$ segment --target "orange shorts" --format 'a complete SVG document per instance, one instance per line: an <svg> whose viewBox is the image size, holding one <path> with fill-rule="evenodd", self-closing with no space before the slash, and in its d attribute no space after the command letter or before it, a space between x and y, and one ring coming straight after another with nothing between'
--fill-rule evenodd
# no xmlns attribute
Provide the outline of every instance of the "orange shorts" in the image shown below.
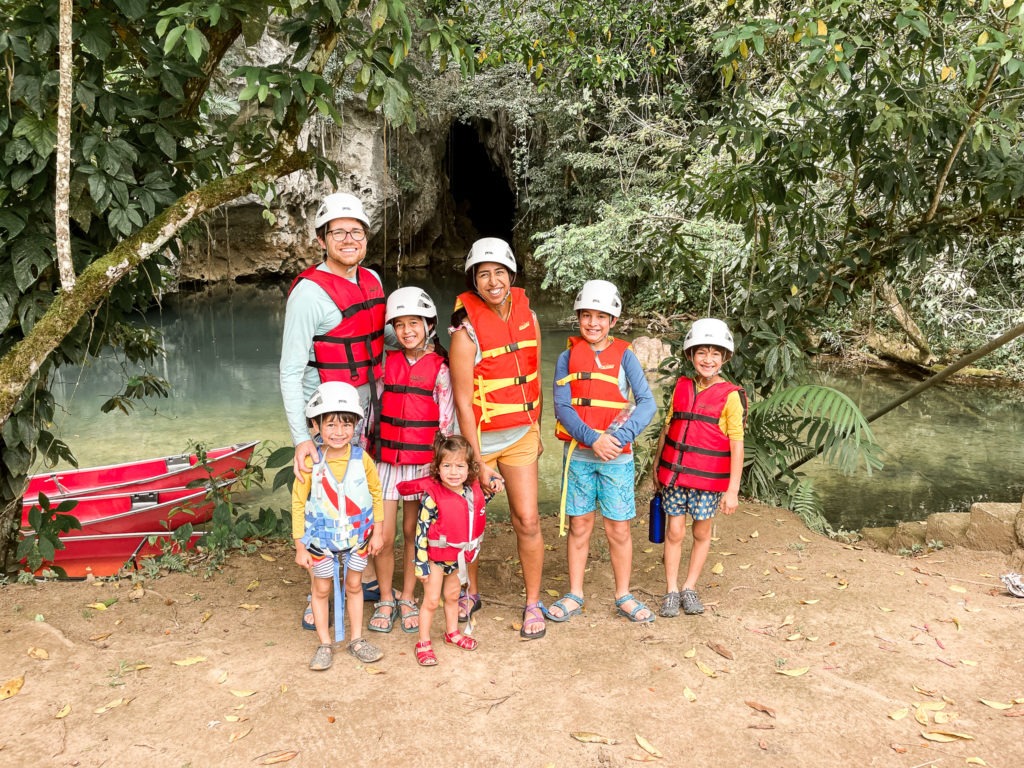
<svg viewBox="0 0 1024 768"><path fill-rule="evenodd" d="M527 466L538 461L538 452L541 444L540 429L538 423L533 423L527 432L515 443L497 452L482 456L482 461L493 468L499 463L509 466Z"/></svg>

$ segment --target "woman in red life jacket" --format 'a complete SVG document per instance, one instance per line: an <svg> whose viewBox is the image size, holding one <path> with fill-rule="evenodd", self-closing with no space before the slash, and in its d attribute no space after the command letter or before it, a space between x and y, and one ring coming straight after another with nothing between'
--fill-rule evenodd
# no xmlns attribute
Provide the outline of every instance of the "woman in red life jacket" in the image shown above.
<svg viewBox="0 0 1024 768"><path fill-rule="evenodd" d="M540 596L544 546L539 522L538 499L538 458L543 449L540 437L541 398L539 325L523 289L513 287L517 264L508 243L498 238L484 238L474 243L464 265L468 290L458 297L452 319L450 361L456 417L462 434L471 446L473 460L480 462L480 484L491 493L506 489L523 572L526 600L520 635L527 640L543 637L546 630ZM464 619L481 607L476 565L469 567L469 584L461 602L460 614Z"/></svg>
<svg viewBox="0 0 1024 768"><path fill-rule="evenodd" d="M416 633L418 625L418 609L413 597L416 583L413 560L416 514L419 508L419 493L403 496L396 488L401 482L429 475L435 436L451 434L454 412L446 352L436 337L437 314L434 302L426 292L417 287L402 287L388 295L385 321L393 327L400 348L387 352L385 359L377 457L384 498L383 548L374 561L382 597L377 603L368 628L373 631L390 632L396 619L405 633ZM395 562L394 549L399 504L402 508L403 546L403 570L402 599L394 599L392 588Z"/></svg>
<svg viewBox="0 0 1024 768"><path fill-rule="evenodd" d="M742 388L725 380L719 373L734 351L733 336L723 321L705 317L695 322L684 340L684 353L695 368L695 378L680 377L673 392L672 407L662 431L656 451L655 484L661 491L667 522L664 558L667 589L659 611L664 618L678 616L681 604L684 613L690 615L702 613L704 609L695 589L709 550L714 515L719 509L728 516L736 511L744 455L743 432L746 414L746 399ZM677 586L682 543L685 537L687 513L692 517L693 543L685 581L681 590Z"/></svg>
<svg viewBox="0 0 1024 768"><path fill-rule="evenodd" d="M467 567L477 560L485 526L485 497L478 481L479 464L472 460L469 442L460 435L445 437L438 435L428 477L398 483L399 493L422 495L415 537L415 576L425 585L418 641L415 647L416 661L422 666L436 666L437 660L430 638L430 626L443 592L445 626L444 641L465 650L475 650L478 644L477 640L458 631L460 586L468 580Z"/></svg>

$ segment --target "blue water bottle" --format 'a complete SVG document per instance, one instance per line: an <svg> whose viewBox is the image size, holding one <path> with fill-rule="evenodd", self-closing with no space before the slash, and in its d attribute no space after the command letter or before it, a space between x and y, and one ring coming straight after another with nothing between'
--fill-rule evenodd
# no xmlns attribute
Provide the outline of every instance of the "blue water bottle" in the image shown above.
<svg viewBox="0 0 1024 768"><path fill-rule="evenodd" d="M662 499L659 491L651 498L649 510L649 540L651 543L660 544L664 542L665 526L665 513L662 506Z"/></svg>

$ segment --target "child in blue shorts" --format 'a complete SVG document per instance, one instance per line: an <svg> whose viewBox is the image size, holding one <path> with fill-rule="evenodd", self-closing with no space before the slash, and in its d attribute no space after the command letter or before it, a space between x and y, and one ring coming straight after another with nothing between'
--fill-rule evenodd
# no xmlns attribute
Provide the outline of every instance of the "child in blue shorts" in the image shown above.
<svg viewBox="0 0 1024 768"><path fill-rule="evenodd" d="M570 338L567 350L557 360L553 395L557 437L566 442L564 457L561 528L564 536L565 515L569 516L568 545L569 591L545 610L547 618L561 623L581 613L584 605L583 584L596 508L600 507L608 543L614 579L617 612L635 622L654 621L654 613L631 593L632 543L630 522L636 515L634 492L635 478L631 442L648 426L657 409L641 365L628 342L608 335L621 313L622 301L615 285L600 279L586 282L574 301L581 336ZM628 403L631 391L636 405Z"/></svg>
<svg viewBox="0 0 1024 768"><path fill-rule="evenodd" d="M743 389L720 376L721 367L731 358L734 348L733 337L725 323L718 319L705 318L695 321L684 340L684 353L695 369L695 378L681 376L675 386L671 408L654 454L658 457L654 484L660 491L667 520L664 550L664 560L667 588L659 610L663 617L677 617L681 608L686 615L701 614L704 609L695 588L709 551L714 517L718 509L728 516L736 511L744 455L743 432L747 406ZM686 514L691 515L693 542L686 578L681 591L677 585L682 543L686 535Z"/></svg>

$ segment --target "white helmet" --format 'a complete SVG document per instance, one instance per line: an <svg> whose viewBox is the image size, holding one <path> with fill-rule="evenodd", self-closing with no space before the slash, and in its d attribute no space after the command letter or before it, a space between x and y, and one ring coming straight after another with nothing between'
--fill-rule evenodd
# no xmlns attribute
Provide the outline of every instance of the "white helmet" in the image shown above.
<svg viewBox="0 0 1024 768"><path fill-rule="evenodd" d="M385 322L388 323L398 317L408 315L417 316L436 321L437 315L436 307L430 296L420 288L410 286L396 289L387 297Z"/></svg>
<svg viewBox="0 0 1024 768"><path fill-rule="evenodd" d="M342 382L331 381L321 383L305 407L305 415L308 420L327 413L352 413L363 419L364 413L356 388L349 384Z"/></svg>
<svg viewBox="0 0 1024 768"><path fill-rule="evenodd" d="M708 345L713 345L726 349L730 354L734 352L734 344L733 337L724 321L713 318L703 318L695 321L685 337L683 345L684 352L694 347Z"/></svg>
<svg viewBox="0 0 1024 768"><path fill-rule="evenodd" d="M590 280L585 283L577 295L573 307L574 312L586 309L604 312L615 318L620 316L622 308L622 302L617 288L613 283L603 280Z"/></svg>
<svg viewBox="0 0 1024 768"><path fill-rule="evenodd" d="M489 262L497 263L506 267L514 274L517 270L515 259L511 249L507 242L499 238L487 237L474 242L465 262L464 270L468 273L478 264Z"/></svg>
<svg viewBox="0 0 1024 768"><path fill-rule="evenodd" d="M349 218L357 220L364 224L368 229L370 222L359 199L349 193L333 193L324 198L317 212L314 222L314 228L318 230L332 220L342 218Z"/></svg>

